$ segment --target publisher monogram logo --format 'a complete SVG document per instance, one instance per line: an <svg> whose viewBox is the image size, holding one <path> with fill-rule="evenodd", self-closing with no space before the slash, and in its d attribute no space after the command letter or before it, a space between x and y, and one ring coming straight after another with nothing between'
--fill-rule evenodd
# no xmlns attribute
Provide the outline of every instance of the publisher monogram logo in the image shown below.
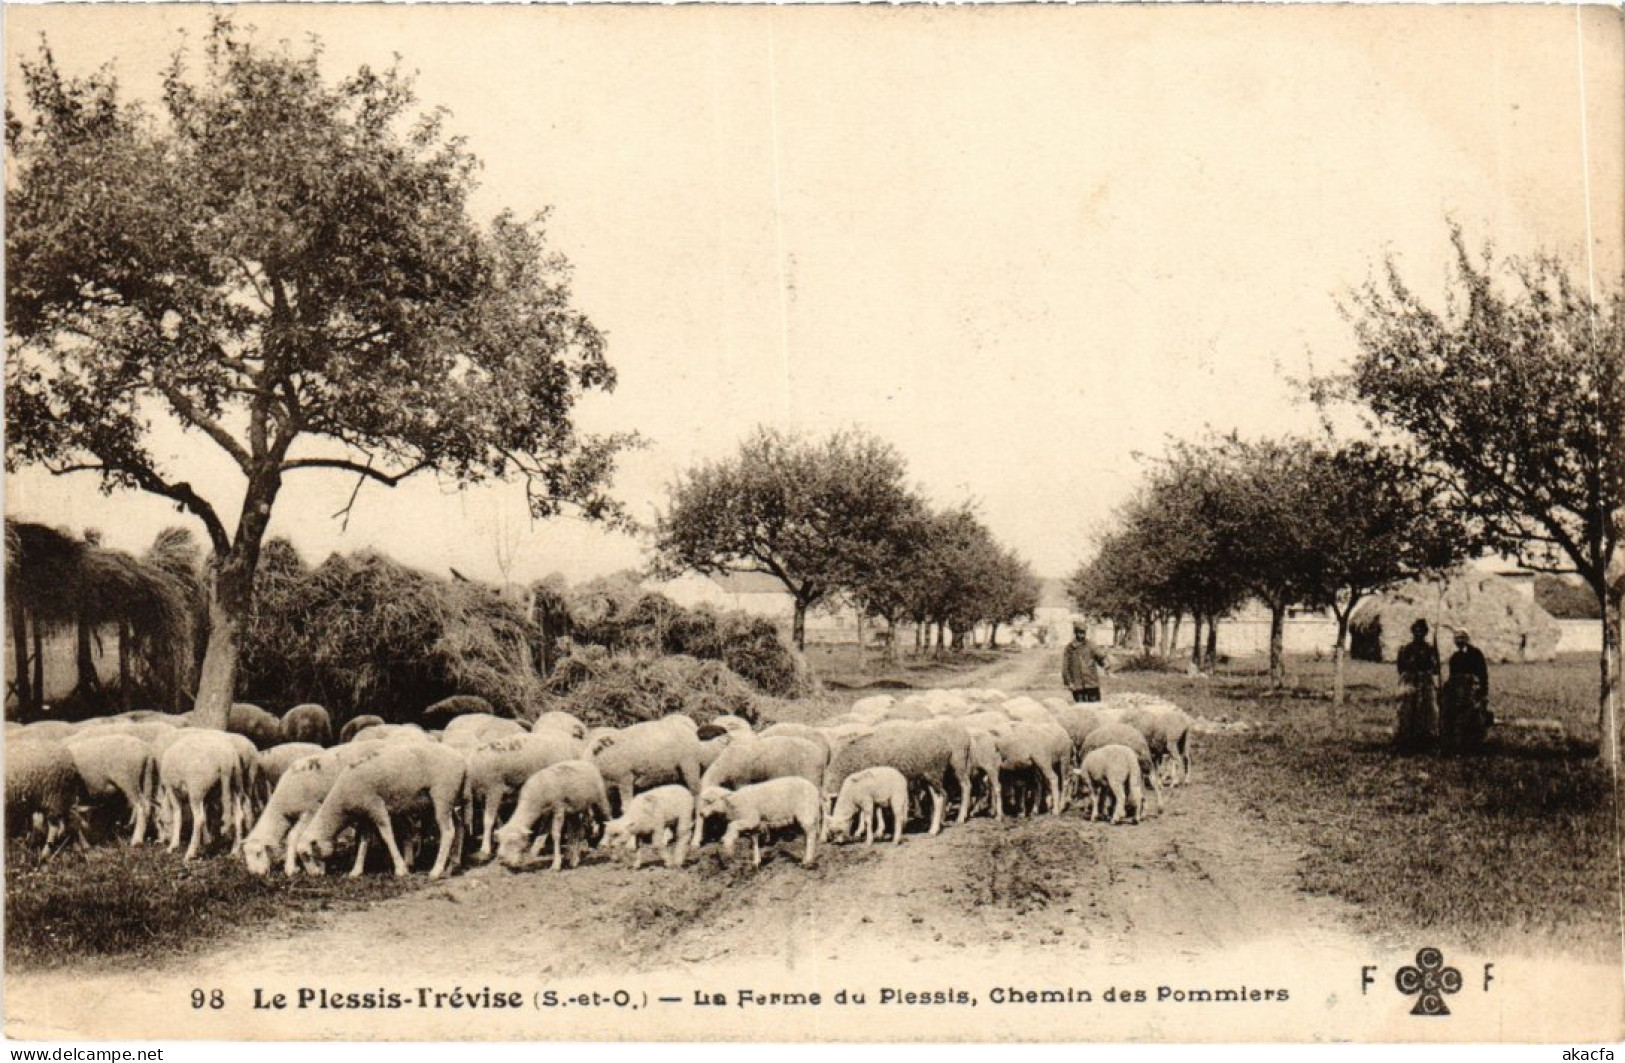
<svg viewBox="0 0 1625 1063"><path fill-rule="evenodd" d="M1453 967L1445 966L1442 954L1438 948L1425 947L1417 952L1415 966L1403 966L1396 972L1395 985L1402 994L1418 996L1410 1014L1417 1016L1445 1016L1450 1014L1445 1001L1445 994L1455 994L1461 990L1463 981L1460 971Z"/></svg>

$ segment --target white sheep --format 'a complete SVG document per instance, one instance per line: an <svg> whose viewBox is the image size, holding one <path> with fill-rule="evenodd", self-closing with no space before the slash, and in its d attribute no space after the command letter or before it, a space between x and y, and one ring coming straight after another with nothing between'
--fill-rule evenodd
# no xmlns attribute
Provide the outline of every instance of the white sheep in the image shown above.
<svg viewBox="0 0 1625 1063"><path fill-rule="evenodd" d="M524 725L515 720L476 713L457 716L448 722L443 732L441 740L446 746L471 751L487 743L498 739L527 733Z"/></svg>
<svg viewBox="0 0 1625 1063"><path fill-rule="evenodd" d="M804 723L780 722L768 726L757 735L762 738L786 736L807 739L820 745L825 750L826 762L831 752L831 744L828 736L813 726Z"/></svg>
<svg viewBox="0 0 1625 1063"><path fill-rule="evenodd" d="M623 815L610 821L606 826L602 842L605 847L621 844L633 854L633 870L641 866L642 854L640 843L645 839L661 847L664 861L667 867L681 867L686 860L688 839L693 824L696 804L693 793L683 786L667 785L644 792L634 798Z"/></svg>
<svg viewBox="0 0 1625 1063"><path fill-rule="evenodd" d="M817 841L822 832L823 801L818 787L798 776L775 779L743 787L735 791L713 788L702 791L696 815L705 818L715 815L725 816L729 823L722 841L724 853L732 858L738 837L750 834L753 849L752 866L760 867L760 833L791 825L798 825L807 838L803 866L811 866L815 860Z"/></svg>
<svg viewBox="0 0 1625 1063"><path fill-rule="evenodd" d="M466 761L458 751L428 741L422 742L386 742L379 755L344 769L295 844L299 855L306 862L331 858L339 831L353 820L370 824L377 831L390 855L396 876L409 875L410 869L398 846L391 817L410 812L425 797L431 803L440 844L430 878L439 878L450 869L452 858L458 852L461 835L458 804L465 787Z"/></svg>
<svg viewBox="0 0 1625 1063"><path fill-rule="evenodd" d="M1004 817L1001 774L1003 759L999 751L997 734L970 727L968 731L970 737L969 766L973 773L979 772L989 787L987 797L994 818L1001 821Z"/></svg>
<svg viewBox="0 0 1625 1063"><path fill-rule="evenodd" d="M1082 752L1085 758L1090 752L1114 744L1126 746L1136 754L1143 778L1149 782L1152 792L1156 795L1159 813L1164 809L1165 803L1149 746L1143 734L1135 728L1125 723L1108 723L1091 732L1083 745Z"/></svg>
<svg viewBox="0 0 1625 1063"><path fill-rule="evenodd" d="M934 835L940 831L946 804L946 779L951 774L957 782L961 796L959 822L963 823L969 811L970 781L970 739L968 730L956 721L936 719L930 721L904 722L875 729L874 733L853 739L835 753L825 774L823 791L832 802L847 776L865 768L888 765L897 768L912 782L927 787L932 799L930 834Z"/></svg>
<svg viewBox="0 0 1625 1063"><path fill-rule="evenodd" d="M742 786L783 777L798 776L817 786L821 784L827 763L825 748L809 739L780 735L731 744L701 776L700 791L710 788L736 789ZM701 844L706 817L695 817L693 844L697 847Z"/></svg>
<svg viewBox="0 0 1625 1063"><path fill-rule="evenodd" d="M386 724L370 725L356 732L351 738L351 742L398 741L418 741L429 742L434 740L426 730L415 724Z"/></svg>
<svg viewBox="0 0 1625 1063"><path fill-rule="evenodd" d="M511 870L521 870L538 865L541 848L550 838L553 848L552 870L561 871L566 830L569 821L586 817L608 821L610 810L605 780L595 765L587 760L573 760L555 764L536 773L521 788L515 811L496 834L499 861ZM536 836L536 825L545 816L549 821L547 835ZM579 852L572 846L571 867L579 863Z"/></svg>
<svg viewBox="0 0 1625 1063"><path fill-rule="evenodd" d="M26 724L7 737L13 742L40 740L53 741L63 741L74 736L78 732L74 723L60 720L46 720Z"/></svg>
<svg viewBox="0 0 1625 1063"><path fill-rule="evenodd" d="M151 814L158 798L158 762L149 746L136 736L117 733L87 733L71 740L66 744L90 798L118 795L128 807L132 822L131 846L140 845L145 839Z"/></svg>
<svg viewBox="0 0 1625 1063"><path fill-rule="evenodd" d="M285 742L260 752L258 756L260 770L267 787L273 791L284 773L294 764L306 758L323 752L323 747L314 743L306 742Z"/></svg>
<svg viewBox="0 0 1625 1063"><path fill-rule="evenodd" d="M1171 785L1188 781L1191 760L1190 753L1191 719L1181 710L1174 707L1151 709L1137 707L1125 713L1125 720L1143 734L1159 772Z"/></svg>
<svg viewBox="0 0 1625 1063"><path fill-rule="evenodd" d="M1086 754L1076 774L1086 787L1091 811L1089 819L1105 818L1108 802L1110 806L1110 823L1117 824L1127 816L1131 823L1138 823L1144 800L1141 769L1137 753L1127 746L1113 744L1094 749Z"/></svg>
<svg viewBox="0 0 1625 1063"><path fill-rule="evenodd" d="M516 794L533 774L554 764L581 758L581 744L565 732L544 730L540 733L515 734L489 742L468 755L468 792L467 813L471 818L477 810L483 813L480 846L477 859L486 860L492 856L492 840L502 803L511 794Z"/></svg>
<svg viewBox="0 0 1625 1063"><path fill-rule="evenodd" d="M696 733L668 719L635 724L619 730L590 733L586 756L599 770L609 790L617 796L619 809L624 810L638 791L679 782L694 792L699 791L701 742Z"/></svg>
<svg viewBox="0 0 1625 1063"><path fill-rule="evenodd" d="M297 843L300 835L319 809L338 777L346 768L381 755L388 746L381 743L343 744L327 751L318 749L288 766L280 775L269 800L243 845L242 854L248 870L255 875L267 875L278 850L285 853L284 871L291 877L298 869ZM360 875L365 861L368 835L362 831L351 877Z"/></svg>
<svg viewBox="0 0 1625 1063"><path fill-rule="evenodd" d="M893 844L901 844L903 827L908 815L908 783L902 773L887 765L863 770L848 776L842 784L833 813L826 822L824 834L827 839L833 831L844 837L856 836L852 826L854 816L860 816L866 844L872 844L880 809L890 810L893 822Z"/></svg>
<svg viewBox="0 0 1625 1063"><path fill-rule="evenodd" d="M215 798L219 804L221 833L231 832L235 849L242 838L241 811L245 806L243 763L237 736L218 731L195 729L184 734L166 748L160 759L160 777L164 818L169 828L169 852L179 850L185 820L190 812L192 827L184 859L189 862L199 854L210 835L210 798Z"/></svg>
<svg viewBox="0 0 1625 1063"><path fill-rule="evenodd" d="M555 731L565 733L578 741L585 740L587 733L587 727L580 719L564 711L553 710L541 713L532 724L532 733L543 731Z"/></svg>
<svg viewBox="0 0 1625 1063"><path fill-rule="evenodd" d="M1059 815L1066 808L1066 796L1062 784L1067 776L1072 753L1072 742L1065 730L1053 721L1041 722L1018 720L1007 735L995 736L1004 772L1036 772L1049 789L1051 814Z"/></svg>
<svg viewBox="0 0 1625 1063"><path fill-rule="evenodd" d="M60 741L34 737L29 741L9 743L5 753L5 811L8 822L21 822L26 816L34 831L44 831L43 857L49 857L64 833L72 831L82 847L83 835L77 828L75 808L85 798L84 785L70 750Z"/></svg>

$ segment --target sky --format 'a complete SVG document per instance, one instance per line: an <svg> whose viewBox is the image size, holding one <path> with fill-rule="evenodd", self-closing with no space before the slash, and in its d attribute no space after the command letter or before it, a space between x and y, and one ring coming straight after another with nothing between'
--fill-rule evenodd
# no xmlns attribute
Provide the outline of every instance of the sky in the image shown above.
<svg viewBox="0 0 1625 1063"><path fill-rule="evenodd" d="M992 531L1047 576L1067 575L1167 441L1235 430L1252 436L1314 429L1293 381L1347 364L1354 346L1338 302L1392 258L1413 287L1437 303L1445 290L1450 219L1501 254L1555 251L1602 285L1622 274L1625 67L1617 12L1569 6L1377 7L1187 6L928 8L252 6L239 12L266 40L320 36L330 77L401 56L426 104L444 107L483 165L474 212L550 210L550 241L573 262L575 301L607 335L620 386L580 408L584 429L639 431L649 445L623 459L614 491L639 519L652 520L681 469L729 454L758 423L821 433L860 426L895 444L919 487L939 505L973 498ZM517 484L460 489L432 478L363 488L347 526L334 518L355 484L339 474L290 475L270 525L311 559L370 546L428 570L525 581L555 571L575 580L642 562L644 544L571 518L531 523ZM61 65L77 74L111 61L130 95L150 98L183 29L195 43L207 28L207 9L148 5L7 7L7 90L44 31ZM165 525L197 523L161 500L25 470L5 480L8 515L101 532L110 545L141 551ZM153 439L167 465L232 514L242 497L236 470L202 438L160 423Z"/></svg>

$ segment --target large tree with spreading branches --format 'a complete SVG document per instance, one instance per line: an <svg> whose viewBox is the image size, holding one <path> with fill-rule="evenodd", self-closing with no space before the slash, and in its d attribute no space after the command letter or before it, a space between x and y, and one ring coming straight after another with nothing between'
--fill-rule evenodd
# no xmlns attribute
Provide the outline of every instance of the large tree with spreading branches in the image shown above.
<svg viewBox="0 0 1625 1063"><path fill-rule="evenodd" d="M17 109L7 111L6 272L8 467L33 463L54 473L96 476L105 490L135 489L161 496L201 521L210 547L209 635L195 707L204 719L222 726L233 695L238 651L264 535L289 477L338 473L386 486L432 471L463 485L494 477L522 477L537 516L574 505L595 519L619 513L604 489L623 438L579 435L571 415L582 393L614 386L600 331L572 304L567 263L547 246L542 219L503 214L482 225L469 210L478 161L444 127L442 113L418 109L409 76L365 67L337 82L321 75L319 47L266 46L227 16L215 20L198 63L182 49L166 71L156 107L125 98L109 69L69 78L45 45L24 68ZM166 419L225 456L239 477L234 487L204 487L159 456L151 442L155 423Z"/></svg>

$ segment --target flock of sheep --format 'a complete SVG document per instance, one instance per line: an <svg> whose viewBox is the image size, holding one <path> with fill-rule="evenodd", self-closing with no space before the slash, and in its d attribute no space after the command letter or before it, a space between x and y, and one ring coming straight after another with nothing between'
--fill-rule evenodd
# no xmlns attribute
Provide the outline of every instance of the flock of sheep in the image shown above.
<svg viewBox="0 0 1625 1063"><path fill-rule="evenodd" d="M996 690L964 689L864 698L846 714L814 725L779 722L758 730L741 717L723 716L703 726L680 714L621 728L590 728L566 712L546 712L529 725L476 710L451 717L438 731L361 717L336 734L320 705L297 706L280 719L251 705L233 706L230 731L192 727L187 717L140 711L78 723L7 724L6 804L10 829L29 828L47 856L69 843L85 844L85 810L100 803L129 814L132 845L155 835L190 860L225 838L253 873L322 874L343 846L354 845L350 874L362 873L371 841L381 841L397 875L410 872L420 840L436 843L432 878L454 870L477 833L476 860L496 859L515 870L538 866L549 848L553 870L578 863L583 842L627 850L639 867L646 842L677 868L719 822L723 850L731 859L737 840L749 836L756 865L763 834L794 826L805 836L805 864L813 863L820 841L883 838L888 816L894 844L915 817L937 834L953 803L955 818L1060 813L1077 800L1091 819L1138 822L1149 790L1156 796L1189 778L1191 720L1174 705L1147 695L1119 693L1100 706L1008 696Z"/></svg>

